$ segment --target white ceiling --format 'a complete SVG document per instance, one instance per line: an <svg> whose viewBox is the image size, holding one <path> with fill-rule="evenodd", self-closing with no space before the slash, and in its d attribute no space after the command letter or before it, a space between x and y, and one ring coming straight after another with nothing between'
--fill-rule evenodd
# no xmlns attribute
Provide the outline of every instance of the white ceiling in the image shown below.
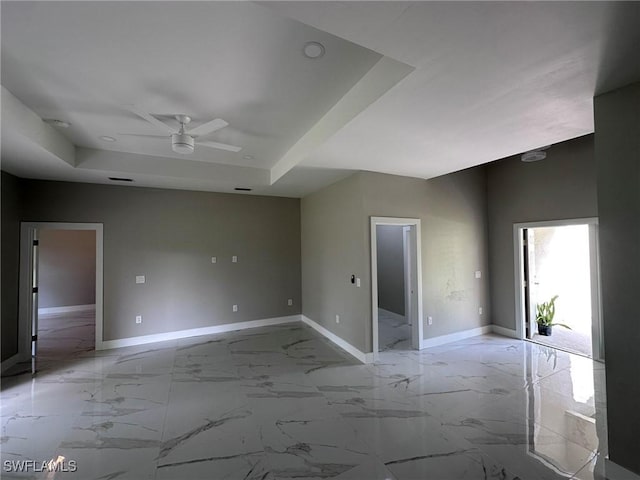
<svg viewBox="0 0 640 480"><path fill-rule="evenodd" d="M233 186L250 186L259 194L301 196L359 169L428 178L593 132L592 96L640 79L640 2L265 2L1 2L2 13L2 101L2 169L24 177L106 183L109 175L131 177L135 185L233 192ZM152 126L123 108L132 103L154 114L188 113L196 124L219 116L231 124L205 139L243 146L239 154L197 147L195 155L184 156L171 152L169 140L128 137L120 133L157 133ZM325 57L311 61L300 53L306 41L319 41L327 47ZM37 118L59 118L73 124L64 131L33 120ZM116 144L99 141L101 134L118 138Z"/></svg>

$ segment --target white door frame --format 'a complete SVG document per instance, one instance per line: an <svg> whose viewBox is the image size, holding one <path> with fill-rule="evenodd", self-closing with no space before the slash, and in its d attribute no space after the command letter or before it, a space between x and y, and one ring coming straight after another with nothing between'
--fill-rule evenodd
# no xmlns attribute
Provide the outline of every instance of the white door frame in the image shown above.
<svg viewBox="0 0 640 480"><path fill-rule="evenodd" d="M101 350L103 341L103 225L99 223L66 223L44 222L21 222L20 251L19 302L19 335L18 354L21 361L31 361L31 349L32 327L31 321L32 303L32 293L30 283L33 266L33 251L32 247L36 232L40 230L92 230L96 232L96 277L95 286L96 290L95 333L95 350Z"/></svg>
<svg viewBox="0 0 640 480"><path fill-rule="evenodd" d="M413 218L387 217L372 217L370 218L371 234L371 276L372 302L371 306L372 314L372 349L374 360L378 355L378 296L377 267L377 225L406 226L410 227L411 246L412 253L411 257L415 282L414 288L416 292L414 303L415 310L411 309L415 314L412 320L412 345L414 349L424 349L423 328L422 278L421 245L421 219Z"/></svg>
<svg viewBox="0 0 640 480"><path fill-rule="evenodd" d="M590 259L591 276L592 328L592 355L594 360L604 361L604 347L601 305L598 235L598 217L579 218L558 220L517 223L513 224L515 293L516 301L515 307L516 327L516 338L525 339L525 301L523 293L524 279L524 260L523 256L524 248L522 233L523 229L580 225L589 225Z"/></svg>

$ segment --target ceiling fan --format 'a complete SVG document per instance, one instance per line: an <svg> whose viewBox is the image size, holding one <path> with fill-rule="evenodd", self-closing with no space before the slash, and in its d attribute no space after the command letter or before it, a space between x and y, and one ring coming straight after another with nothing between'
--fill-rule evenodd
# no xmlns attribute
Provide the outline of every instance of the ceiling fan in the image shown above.
<svg viewBox="0 0 640 480"><path fill-rule="evenodd" d="M214 132L227 126L229 123L221 119L215 119L204 123L190 130L185 130L185 126L191 122L191 117L183 114L179 114L174 116L180 125L178 130L161 121L156 117L133 106L127 106L128 110L145 120L164 132L164 135L153 135L131 134L126 133L121 135L157 138L170 138L173 152L184 154L190 154L194 152L196 144L207 147L234 152L239 152L241 147L223 143L197 139L200 137Z"/></svg>

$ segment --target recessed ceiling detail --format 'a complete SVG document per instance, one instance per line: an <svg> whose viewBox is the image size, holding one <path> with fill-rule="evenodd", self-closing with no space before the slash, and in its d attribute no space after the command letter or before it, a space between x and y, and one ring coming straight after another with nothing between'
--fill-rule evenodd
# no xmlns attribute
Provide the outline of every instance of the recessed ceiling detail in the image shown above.
<svg viewBox="0 0 640 480"><path fill-rule="evenodd" d="M637 51L640 2L236 2L19 2L0 2L2 65L2 169L23 177L105 183L108 176L136 178L136 185L230 192L236 185L251 185L255 194L300 196L358 169L428 178L567 140L593 131L592 95L640 80ZM197 136L193 130L221 118L229 125ZM240 147L254 158L219 148L199 148L199 142ZM56 118L70 125L65 129L41 121ZM122 106L135 104L140 113L133 113ZM189 125L175 115L189 115Z"/></svg>
<svg viewBox="0 0 640 480"><path fill-rule="evenodd" d="M266 190L271 184L271 170L383 57L378 53L288 18L253 2L2 2L2 85L28 109L41 118L63 118L72 125L59 133L79 151L74 172L57 163L47 170L47 178L101 181L96 172L135 173L137 184L229 191L225 178L236 185L246 183L247 168L259 171ZM31 154L20 154L21 160L5 159L3 169L38 178L42 170L29 161ZM310 62L299 50L313 38L306 51L313 56L329 51L320 62ZM369 94L358 108L358 113L378 98ZM250 160L237 155L240 150L252 151ZM13 139L12 152L17 153L21 139ZM172 161L146 161L141 158L164 158ZM303 159L296 157L289 169ZM288 194L273 187L274 194ZM334 132L344 125L336 122ZM171 18L171 28L167 28L167 18ZM116 143L100 137L116 138Z"/></svg>

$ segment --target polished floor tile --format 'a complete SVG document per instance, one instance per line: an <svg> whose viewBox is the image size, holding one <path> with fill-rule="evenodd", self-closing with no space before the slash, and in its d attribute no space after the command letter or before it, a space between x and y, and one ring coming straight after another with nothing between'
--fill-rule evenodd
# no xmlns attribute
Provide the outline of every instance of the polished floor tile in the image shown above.
<svg viewBox="0 0 640 480"><path fill-rule="evenodd" d="M334 479L338 480L567 479L593 480L606 454L606 404L603 366L585 358L535 344L492 335L487 335L420 351L398 349L400 342L381 354L374 364L363 366L305 325L295 323L99 352L91 352L87 317L80 314L70 317L68 326L59 324L50 328L38 374L3 378L0 395L1 461L64 459L77 463L77 473L2 472L2 478L149 479ZM56 350L56 335L60 335L62 349Z"/></svg>

